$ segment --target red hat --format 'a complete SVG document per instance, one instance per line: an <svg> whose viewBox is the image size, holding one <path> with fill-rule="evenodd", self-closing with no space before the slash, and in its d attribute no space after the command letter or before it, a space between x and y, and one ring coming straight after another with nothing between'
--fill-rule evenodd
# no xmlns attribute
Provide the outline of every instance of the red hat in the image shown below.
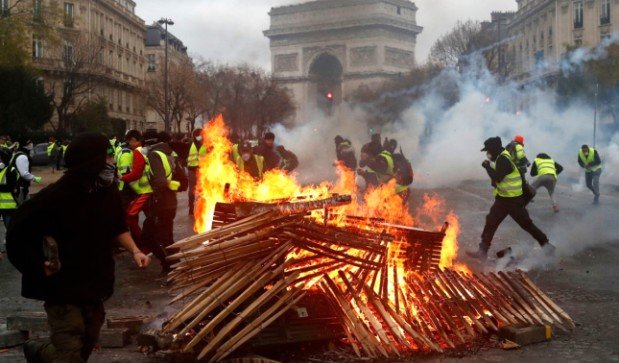
<svg viewBox="0 0 619 363"><path fill-rule="evenodd" d="M520 144L524 145L524 137L521 135L517 135L514 137L514 141L520 143Z"/></svg>

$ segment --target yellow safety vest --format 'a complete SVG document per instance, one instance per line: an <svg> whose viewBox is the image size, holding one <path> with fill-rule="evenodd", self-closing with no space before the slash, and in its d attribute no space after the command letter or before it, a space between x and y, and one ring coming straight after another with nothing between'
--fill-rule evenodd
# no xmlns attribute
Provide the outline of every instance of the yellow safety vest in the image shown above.
<svg viewBox="0 0 619 363"><path fill-rule="evenodd" d="M4 210L17 209L17 203L14 198L12 193L9 191L2 191L0 194L0 210ZM7 166L0 171L0 186L7 188L7 173L10 168Z"/></svg>
<svg viewBox="0 0 619 363"><path fill-rule="evenodd" d="M155 152L160 158L161 159L165 174L166 178L168 182L168 188L173 191L177 191L178 190L180 185L178 181L174 181L173 178L173 171L167 156L166 154L160 151L155 151ZM149 167L149 175L151 175L152 169L151 171Z"/></svg>
<svg viewBox="0 0 619 363"><path fill-rule="evenodd" d="M192 142L190 149L187 159L187 166L191 168L194 168L199 166L199 161L201 157L205 156L207 151L205 146L203 145L202 144L199 150L198 149L194 142L193 144Z"/></svg>
<svg viewBox="0 0 619 363"><path fill-rule="evenodd" d="M592 164L595 160L595 149L593 148L589 148L589 154L586 158L581 148L579 151L579 157L582 162L587 165L588 164ZM587 173L592 173L596 172L601 169L601 164L596 166L595 166L590 169L586 170Z"/></svg>
<svg viewBox="0 0 619 363"><path fill-rule="evenodd" d="M240 157L239 146L238 144L234 144L232 147L232 160L235 161Z"/></svg>
<svg viewBox="0 0 619 363"><path fill-rule="evenodd" d="M534 162L535 162L537 168L538 174L539 175L551 175L557 178L557 173L555 163L556 162L552 159L548 159L536 158Z"/></svg>
<svg viewBox="0 0 619 363"><path fill-rule="evenodd" d="M509 161L513 168L512 172L507 175L502 181L497 184L494 190L494 195L504 197L513 198L521 196L523 193L522 188L523 188L521 175L518 169L514 163L508 151L504 150L499 156L505 156ZM491 165L496 170L496 163Z"/></svg>
<svg viewBox="0 0 619 363"><path fill-rule="evenodd" d="M137 195L142 195L144 194L153 193L153 190L150 184L149 179L150 171L150 167L147 156L143 155L145 160L145 166L141 176L138 180L129 183L130 186ZM119 161L118 168L122 175L130 173L132 169L134 160L133 156L133 152L127 153L123 152L120 157ZM135 150L142 153L142 147L139 147ZM122 190L122 187L119 188ZM123 184L122 182L119 184Z"/></svg>
<svg viewBox="0 0 619 363"><path fill-rule="evenodd" d="M383 173L376 173L378 178L380 182L386 183L391 179L393 178L394 174L394 161L392 156L390 152L385 150L378 155L385 159L387 163L387 170Z"/></svg>
<svg viewBox="0 0 619 363"><path fill-rule="evenodd" d="M263 175L264 163L264 157L259 155L253 155L256 161L257 166L259 174L259 175L258 179L262 179ZM237 159L237 164L239 171L244 172L245 170L244 165L245 167L245 162L242 157L239 156Z"/></svg>
<svg viewBox="0 0 619 363"><path fill-rule="evenodd" d="M396 184L396 194L399 194L408 190L409 188L409 186L408 185L404 185Z"/></svg>
<svg viewBox="0 0 619 363"><path fill-rule="evenodd" d="M55 147L55 143L49 143L47 147L47 153L48 157L51 157L52 155L52 153Z"/></svg>
<svg viewBox="0 0 619 363"><path fill-rule="evenodd" d="M526 156L524 148L524 146L519 143L516 143L515 150L516 156L516 162L518 162L524 159Z"/></svg>

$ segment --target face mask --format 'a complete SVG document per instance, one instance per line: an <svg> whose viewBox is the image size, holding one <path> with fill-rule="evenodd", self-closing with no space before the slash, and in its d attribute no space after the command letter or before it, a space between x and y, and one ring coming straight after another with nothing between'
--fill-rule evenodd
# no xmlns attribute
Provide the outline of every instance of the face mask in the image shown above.
<svg viewBox="0 0 619 363"><path fill-rule="evenodd" d="M196 141L201 142L202 141L202 137L201 136L197 136L196 139Z"/></svg>
<svg viewBox="0 0 619 363"><path fill-rule="evenodd" d="M98 177L99 185L105 187L112 185L115 179L116 174L116 170L114 166L114 165L106 163L104 168L98 175Z"/></svg>
<svg viewBox="0 0 619 363"><path fill-rule="evenodd" d="M492 161L492 154L488 152L486 154L487 159L490 161Z"/></svg>
<svg viewBox="0 0 619 363"><path fill-rule="evenodd" d="M245 153L242 156L243 160L245 161L249 161L249 160L251 156L251 154Z"/></svg>
<svg viewBox="0 0 619 363"><path fill-rule="evenodd" d="M33 148L33 144L31 143L28 144L24 146L26 147L23 147L27 150L32 150Z"/></svg>

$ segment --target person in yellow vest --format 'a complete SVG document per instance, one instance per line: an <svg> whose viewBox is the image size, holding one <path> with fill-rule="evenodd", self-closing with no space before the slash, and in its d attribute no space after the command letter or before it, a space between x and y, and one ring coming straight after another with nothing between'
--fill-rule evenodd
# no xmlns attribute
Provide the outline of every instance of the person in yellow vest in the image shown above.
<svg viewBox="0 0 619 363"><path fill-rule="evenodd" d="M370 161L374 159L374 156L372 156L372 152L369 144L365 144L362 148L360 154L359 168L357 170L357 174L363 178L365 182L365 188L366 190L371 187L375 187L379 185L378 177L376 171L372 169L369 165Z"/></svg>
<svg viewBox="0 0 619 363"><path fill-rule="evenodd" d="M261 155L254 154L252 146L249 142L245 142L239 149L240 155L236 161L237 166L240 172L245 172L252 176L256 180L261 180L263 176L265 165L265 158Z"/></svg>
<svg viewBox="0 0 619 363"><path fill-rule="evenodd" d="M481 242L477 251L467 251L468 256L485 261L495 233L501 223L508 215L517 222L519 226L530 234L540 245L547 256L554 254L554 246L549 242L548 238L532 221L526 208L526 203L523 197L523 178L507 150L503 148L500 137L494 137L486 140L482 151L486 152L487 159L482 164L491 179L494 190L495 200L486 219L486 223L481 236Z"/></svg>
<svg viewBox="0 0 619 363"><path fill-rule="evenodd" d="M124 188L129 188L133 193L134 197L128 204L126 210L126 219L127 225L136 244L144 251L147 247L142 242L142 229L139 223L139 216L140 212L144 213L146 217L144 224L148 226L152 217L150 208L150 201L153 191L149 181L150 168L143 151L142 134L137 130L129 130L125 136L125 140L132 153L123 153L119 161L118 167L121 174L120 181L124 184Z"/></svg>
<svg viewBox="0 0 619 363"><path fill-rule="evenodd" d="M207 149L203 142L202 135L202 129L198 128L193 131L192 136L192 140L187 159L187 165L189 182L188 189L188 204L189 208L188 215L193 217L194 213L194 208L196 196L195 193L197 182L200 160L203 157L207 154Z"/></svg>
<svg viewBox="0 0 619 363"><path fill-rule="evenodd" d="M8 150L0 150L0 215L2 218L6 231L8 228L11 218L18 206L16 199L15 200L17 177L16 170L11 167L13 155ZM0 260L4 252L4 244L0 244Z"/></svg>
<svg viewBox="0 0 619 363"><path fill-rule="evenodd" d="M178 189L178 182L173 179L173 174L177 161L173 151L169 144L171 140L171 136L165 132L159 132L156 137L157 143L149 147L147 157L150 167L150 185L153 189L152 202L153 200L154 229L148 229L144 226L143 236L142 234L143 243L150 248L155 255L160 260L162 267L162 273L166 273L170 271L170 267L169 263L166 259L166 253L165 248L174 243L173 228L178 203L176 194ZM145 134L144 139L148 140L154 137Z"/></svg>
<svg viewBox="0 0 619 363"><path fill-rule="evenodd" d="M531 164L527 158L524 147L525 140L522 135L516 135L513 140L506 148L510 153L514 162L522 174L525 175L527 171L527 169Z"/></svg>
<svg viewBox="0 0 619 363"><path fill-rule="evenodd" d="M540 153L536 157L532 165L530 175L538 178L532 183L532 187L537 190L541 187L545 187L549 194L552 204L552 208L555 213L559 213L559 208L556 203L554 197L554 191L557 181L558 176L563 170L562 166L551 158L548 154Z"/></svg>
<svg viewBox="0 0 619 363"><path fill-rule="evenodd" d="M585 144L581 146L578 155L578 162L581 168L585 169L586 184L587 188L593 192L594 196L593 204L599 204L600 191L599 190L599 181L602 171L601 159L597 150Z"/></svg>

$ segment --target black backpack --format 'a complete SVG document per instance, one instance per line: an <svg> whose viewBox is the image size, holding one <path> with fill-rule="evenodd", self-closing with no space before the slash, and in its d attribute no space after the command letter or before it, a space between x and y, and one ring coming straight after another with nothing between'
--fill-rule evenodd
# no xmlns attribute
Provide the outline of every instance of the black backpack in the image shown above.
<svg viewBox="0 0 619 363"><path fill-rule="evenodd" d="M396 154L393 154L394 168L394 172L396 177L396 181L399 185L403 185L407 186L412 184L414 179L414 174L411 162L405 157L400 147L400 152Z"/></svg>
<svg viewBox="0 0 619 363"><path fill-rule="evenodd" d="M189 182L188 177L178 157L176 158L175 159L175 163L172 176L172 180L179 182L179 187L177 191L178 192L183 192L188 190L188 186Z"/></svg>

